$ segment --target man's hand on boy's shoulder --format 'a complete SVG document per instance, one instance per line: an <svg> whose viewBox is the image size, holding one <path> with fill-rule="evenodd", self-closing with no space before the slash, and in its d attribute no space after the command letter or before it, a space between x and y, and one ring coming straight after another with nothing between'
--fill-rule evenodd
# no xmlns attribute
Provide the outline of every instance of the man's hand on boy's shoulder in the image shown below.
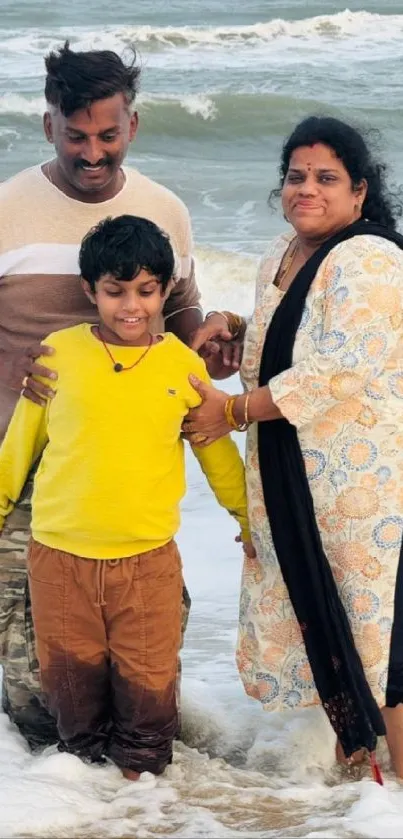
<svg viewBox="0 0 403 839"><path fill-rule="evenodd" d="M54 354L53 348L36 342L25 349L16 351L4 351L0 353L0 381L13 391L22 392L29 399L40 404L45 404L44 398L53 395L53 391L49 387L33 378L35 376L41 376L53 380L57 378L57 374L51 370L35 361L40 356Z"/></svg>
<svg viewBox="0 0 403 839"><path fill-rule="evenodd" d="M39 376L54 382L57 378L57 373L42 364L38 364L36 359L41 356L49 356L54 354L54 349L47 345L37 342L24 350L0 353L0 380L13 390L20 392L29 400L42 406L46 405L46 399L54 397L54 390L35 377Z"/></svg>

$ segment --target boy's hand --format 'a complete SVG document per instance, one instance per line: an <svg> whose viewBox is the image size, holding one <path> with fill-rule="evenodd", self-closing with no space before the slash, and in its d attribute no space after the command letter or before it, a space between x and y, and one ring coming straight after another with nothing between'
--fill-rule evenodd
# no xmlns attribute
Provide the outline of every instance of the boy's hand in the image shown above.
<svg viewBox="0 0 403 839"><path fill-rule="evenodd" d="M256 552L253 545L251 541L243 541L241 534L239 534L239 535L235 537L235 541L243 544L243 549L246 556L250 558L255 558L256 556Z"/></svg>

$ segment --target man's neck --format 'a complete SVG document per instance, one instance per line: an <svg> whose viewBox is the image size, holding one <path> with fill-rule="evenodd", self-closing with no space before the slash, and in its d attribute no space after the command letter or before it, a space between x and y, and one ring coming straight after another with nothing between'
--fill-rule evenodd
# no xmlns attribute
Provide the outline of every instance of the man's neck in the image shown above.
<svg viewBox="0 0 403 839"><path fill-rule="evenodd" d="M42 172L49 182L68 197L80 202L94 204L105 202L115 197L122 189L125 183L125 175L120 168L115 178L100 191L88 192L83 192L74 187L65 177L56 159L42 165Z"/></svg>

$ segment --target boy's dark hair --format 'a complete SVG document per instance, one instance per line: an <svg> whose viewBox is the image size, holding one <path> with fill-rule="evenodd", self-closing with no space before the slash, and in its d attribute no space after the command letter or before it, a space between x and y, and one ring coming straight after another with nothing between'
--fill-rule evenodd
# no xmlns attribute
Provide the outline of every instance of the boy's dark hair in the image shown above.
<svg viewBox="0 0 403 839"><path fill-rule="evenodd" d="M168 237L153 221L131 215L122 215L113 219L109 217L103 220L88 232L82 242L79 254L79 263L81 275L88 283L93 293L97 282L102 275L109 274L118 280L128 281L138 276L142 269L159 280L164 292L174 272L174 254Z"/></svg>
<svg viewBox="0 0 403 839"><path fill-rule="evenodd" d="M140 71L135 50L132 46L132 60L126 65L116 52L105 50L81 51L75 52L70 49L69 42L68 41L56 52L50 52L45 59L46 72L45 97L47 102L60 110L63 115L68 117L78 110L88 108L96 101L111 97L118 93L123 93L128 107L134 102L138 89Z"/></svg>

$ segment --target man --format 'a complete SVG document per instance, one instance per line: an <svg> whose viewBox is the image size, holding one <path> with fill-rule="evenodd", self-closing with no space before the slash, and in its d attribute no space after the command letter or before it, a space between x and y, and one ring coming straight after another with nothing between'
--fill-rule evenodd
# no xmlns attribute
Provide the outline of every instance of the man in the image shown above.
<svg viewBox="0 0 403 839"><path fill-rule="evenodd" d="M79 280L78 257L79 244L85 233L103 218L127 213L148 218L157 224L169 235L175 255L175 275L164 305L164 319L170 330L187 343L202 321L199 292L194 278L191 228L188 210L176 195L133 169L121 167L130 145L136 134L139 119L134 107L140 72L135 55L131 63L125 64L118 55L109 51L73 52L67 41L62 49L47 56L45 95L48 109L43 117L46 139L55 146L55 157L46 163L23 171L0 186L0 439L4 436L21 388L32 400L42 402L49 389L30 378L35 373L52 378L51 372L34 361L41 352L40 342L48 333L84 321L95 322L97 314L82 291ZM56 724L39 702L40 690L26 575L26 552L29 535L31 479L8 521L0 541L0 660L3 665L3 707L33 747L57 741ZM188 595L184 588L184 614L189 609ZM154 325L163 330L164 323Z"/></svg>

